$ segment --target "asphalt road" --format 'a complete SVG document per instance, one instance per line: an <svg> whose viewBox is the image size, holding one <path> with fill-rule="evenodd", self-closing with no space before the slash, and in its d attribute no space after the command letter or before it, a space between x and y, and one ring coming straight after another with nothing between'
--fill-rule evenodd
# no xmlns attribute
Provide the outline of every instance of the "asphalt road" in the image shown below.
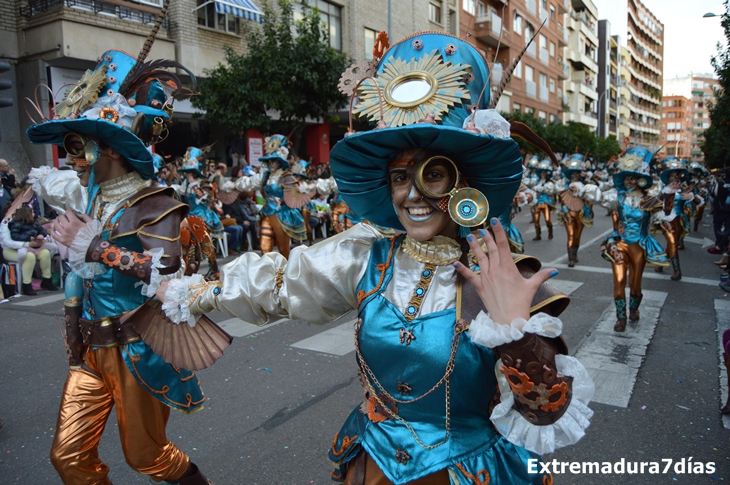
<svg viewBox="0 0 730 485"><path fill-rule="evenodd" d="M561 273L554 281L571 294L572 303L563 315L565 339L596 376L599 401L590 405L596 414L585 438L574 446L544 457L545 461L611 463L646 462L645 473L555 474L555 484L700 484L730 481L730 432L720 419L720 363L718 353L718 326L728 326L730 300L717 286L719 272L702 246L705 237L712 238L709 215L680 254L685 278L677 283L648 269L645 273L642 320L621 336L613 335L612 284L609 264L599 257L598 247L611 222L603 209L598 209L594 228L584 230L579 266L566 268L565 230L556 224L554 240L533 242L528 213L524 211L514 220L526 239L526 252L540 258L546 266L556 265ZM237 337L222 360L199 374L207 399L205 410L189 416L172 412L167 436L187 452L215 484L331 484L327 451L342 422L361 399L348 318L322 327L297 320L254 330L221 314L211 315ZM22 297L0 305L0 417L6 422L0 432L0 484L60 484L48 457L61 391L67 371L65 352L54 315L62 315L62 298L45 291L36 297ZM118 442L116 421L112 414L99 453L111 469L110 478L117 484L142 484L150 481L127 468ZM714 462L714 473L681 473L676 461L691 458L693 471L699 463ZM658 462L660 473L648 473L651 462ZM669 459L673 460L667 472L663 473Z"/></svg>

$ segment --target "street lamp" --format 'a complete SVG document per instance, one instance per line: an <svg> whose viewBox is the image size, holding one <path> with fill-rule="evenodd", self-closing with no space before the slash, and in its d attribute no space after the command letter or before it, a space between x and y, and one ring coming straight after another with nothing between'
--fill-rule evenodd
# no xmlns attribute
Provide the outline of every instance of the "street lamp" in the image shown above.
<svg viewBox="0 0 730 485"><path fill-rule="evenodd" d="M709 12L705 14L704 13L703 18L717 17L721 17L722 16L721 14L717 14L710 12Z"/></svg>
<svg viewBox="0 0 730 485"><path fill-rule="evenodd" d="M598 120L601 125L601 129L599 131L599 136L603 138L606 134L602 132L605 130L605 114L601 116L602 107L601 102L602 99L609 90L611 88L606 88L603 92L599 97L597 102L598 104Z"/></svg>

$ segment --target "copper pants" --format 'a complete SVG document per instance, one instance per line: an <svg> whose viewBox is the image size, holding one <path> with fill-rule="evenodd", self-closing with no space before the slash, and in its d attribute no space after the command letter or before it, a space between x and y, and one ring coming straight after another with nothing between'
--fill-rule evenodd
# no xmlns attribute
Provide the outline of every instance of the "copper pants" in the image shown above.
<svg viewBox="0 0 730 485"><path fill-rule="evenodd" d="M613 228L615 232L619 230L619 214L617 210L611 210L610 212L613 224Z"/></svg>
<svg viewBox="0 0 730 485"><path fill-rule="evenodd" d="M189 457L167 439L165 431L170 409L141 387L127 368L121 354L120 346L86 351L84 368L70 370L64 388L50 458L65 485L105 485L111 483L107 477L109 469L98 457L98 446L110 413L115 405L122 450L129 466L138 472L149 476L156 481L168 480L174 481L182 476L188 469Z"/></svg>
<svg viewBox="0 0 730 485"><path fill-rule="evenodd" d="M565 226L567 234L567 245L568 249L574 248L577 249L580 245L581 236L584 225L580 217L580 213L577 211L569 211L565 219Z"/></svg>
<svg viewBox="0 0 730 485"><path fill-rule="evenodd" d="M361 451L358 455L348 463L345 475L344 485L394 485L365 451ZM449 485L450 481L448 471L444 469L411 482L408 485ZM364 476L361 469L358 471L358 465L357 461L364 461Z"/></svg>
<svg viewBox="0 0 730 485"><path fill-rule="evenodd" d="M550 206L546 203L534 205L532 209L533 216L533 220L536 230L540 230L540 215L542 214L544 218L546 225L548 228L552 227Z"/></svg>
<svg viewBox="0 0 730 485"><path fill-rule="evenodd" d="M290 251L291 238L284 230L275 214L263 217L261 221L260 238L260 246L262 254L272 252L275 243L281 255L288 259Z"/></svg>
<svg viewBox="0 0 730 485"><path fill-rule="evenodd" d="M353 226L352 221L348 218L346 216L350 211L346 203L342 202L335 205L332 209L332 224L334 229L336 233L342 232L352 227Z"/></svg>
<svg viewBox="0 0 730 485"><path fill-rule="evenodd" d="M619 241L616 245L623 259L623 264L612 263L614 286L614 299L625 299L625 292L627 281L630 287L630 296L638 297L642 295L641 285L643 272L646 262L645 252L638 243L627 244L623 241ZM627 279L627 272L629 273Z"/></svg>
<svg viewBox="0 0 730 485"><path fill-rule="evenodd" d="M678 245L682 231L681 218L678 216L668 223L671 229L666 228L664 224L661 225L661 229L667 242L666 249L667 256L671 259L678 258Z"/></svg>

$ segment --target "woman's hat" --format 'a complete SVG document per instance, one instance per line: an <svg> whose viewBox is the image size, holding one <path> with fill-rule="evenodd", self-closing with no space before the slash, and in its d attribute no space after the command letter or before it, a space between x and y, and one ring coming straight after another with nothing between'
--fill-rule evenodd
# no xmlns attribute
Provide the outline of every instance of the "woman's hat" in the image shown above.
<svg viewBox="0 0 730 485"><path fill-rule="evenodd" d="M547 172L549 178L550 177L552 176L553 169L553 165L552 162L548 159L542 159L538 164L536 170L537 173L540 174L543 172Z"/></svg>
<svg viewBox="0 0 730 485"><path fill-rule="evenodd" d="M265 152L265 156L259 158L259 162L267 162L273 160L279 161L283 169L288 169L289 167L288 157L289 153L289 140L285 136L276 134L266 138L264 148Z"/></svg>
<svg viewBox="0 0 730 485"><path fill-rule="evenodd" d="M205 169L204 164L205 166L206 159L205 155L206 151L203 149L195 147L188 147L184 156L182 166L178 171L183 172L192 172L200 177L204 177L203 172Z"/></svg>
<svg viewBox="0 0 730 485"><path fill-rule="evenodd" d="M564 177L570 178L573 172L581 172L585 169L584 155L576 153L570 156L567 161L565 161L562 171Z"/></svg>
<svg viewBox="0 0 730 485"><path fill-rule="evenodd" d="M680 181L685 181L689 179L689 172L687 169L687 164L684 160L676 158L673 156L666 157L663 162L664 168L660 174L660 179L665 184L670 184L669 180L670 174L674 172L678 173L680 177Z"/></svg>
<svg viewBox="0 0 730 485"><path fill-rule="evenodd" d="M614 185L620 190L625 191L624 179L628 176L634 176L638 177L637 185L643 189L649 189L653 184L653 179L650 172L650 162L653 156L653 153L641 147L633 147L628 149L619 159L616 171L613 175Z"/></svg>
<svg viewBox="0 0 730 485"><path fill-rule="evenodd" d="M494 110L487 109L490 104L489 72L486 60L476 48L461 39L439 32L423 32L408 37L376 54L374 62L356 64L345 72L340 83L341 90L358 101L352 108L352 114L362 117L377 125L375 129L359 133L350 132L332 148L330 165L340 193L354 213L375 224L396 229L403 229L392 204L388 167L395 155L408 148L421 148L436 152L453 160L467 185L483 194L489 207L489 217L497 217L509 206L521 182L523 168L522 155L517 144L510 136L510 124Z"/></svg>

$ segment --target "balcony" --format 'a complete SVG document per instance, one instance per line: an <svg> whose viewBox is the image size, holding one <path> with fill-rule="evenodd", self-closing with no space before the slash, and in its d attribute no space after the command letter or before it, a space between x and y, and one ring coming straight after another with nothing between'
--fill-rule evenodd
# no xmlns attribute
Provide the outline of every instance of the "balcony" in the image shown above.
<svg viewBox="0 0 730 485"><path fill-rule="evenodd" d="M544 30L545 28L545 30L549 29L549 16L547 11L540 5L539 8L539 15L538 15L541 22L545 22Z"/></svg>
<svg viewBox="0 0 730 485"><path fill-rule="evenodd" d="M560 71L558 75L560 80L565 80L569 78L570 72L569 66L565 63L559 62Z"/></svg>
<svg viewBox="0 0 730 485"><path fill-rule="evenodd" d="M539 57L541 62L545 65L549 65L549 54L548 50L544 48L540 48L539 51Z"/></svg>
<svg viewBox="0 0 730 485"><path fill-rule="evenodd" d="M539 95L539 99L544 103L548 103L549 101L549 91L547 86L546 85L542 85L540 86Z"/></svg>
<svg viewBox="0 0 730 485"><path fill-rule="evenodd" d="M559 48L561 48L566 47L569 43L569 34L562 24L558 22L558 29L560 33L558 40Z"/></svg>
<svg viewBox="0 0 730 485"><path fill-rule="evenodd" d="M566 13L570 11L572 7L571 4L571 0L563 0L562 2L558 2L558 9L560 14L562 14Z"/></svg>
<svg viewBox="0 0 730 485"><path fill-rule="evenodd" d="M66 7L74 8L108 16L114 16L124 20L145 24L153 24L159 15L160 9L144 5L136 4L121 0L34 0L25 5L20 5L20 15L26 18L31 18L49 11ZM166 16L162 24L163 29L167 29L170 25Z"/></svg>
<svg viewBox="0 0 730 485"><path fill-rule="evenodd" d="M536 57L536 42L534 41L529 44L527 48L526 53L532 57ZM530 41L530 39L526 39L526 43Z"/></svg>
<svg viewBox="0 0 730 485"><path fill-rule="evenodd" d="M526 87L526 95L531 98L535 99L537 94L536 93L536 83L533 81L525 81Z"/></svg>
<svg viewBox="0 0 730 485"><path fill-rule="evenodd" d="M527 11L531 13L532 15L536 15L536 0L526 0L526 5Z"/></svg>
<svg viewBox="0 0 730 485"><path fill-rule="evenodd" d="M493 13L493 14L477 18L474 31L475 37L490 46L495 47L500 44L500 32L501 34L501 47L509 47L509 32L505 29L503 29L502 20L499 16Z"/></svg>

